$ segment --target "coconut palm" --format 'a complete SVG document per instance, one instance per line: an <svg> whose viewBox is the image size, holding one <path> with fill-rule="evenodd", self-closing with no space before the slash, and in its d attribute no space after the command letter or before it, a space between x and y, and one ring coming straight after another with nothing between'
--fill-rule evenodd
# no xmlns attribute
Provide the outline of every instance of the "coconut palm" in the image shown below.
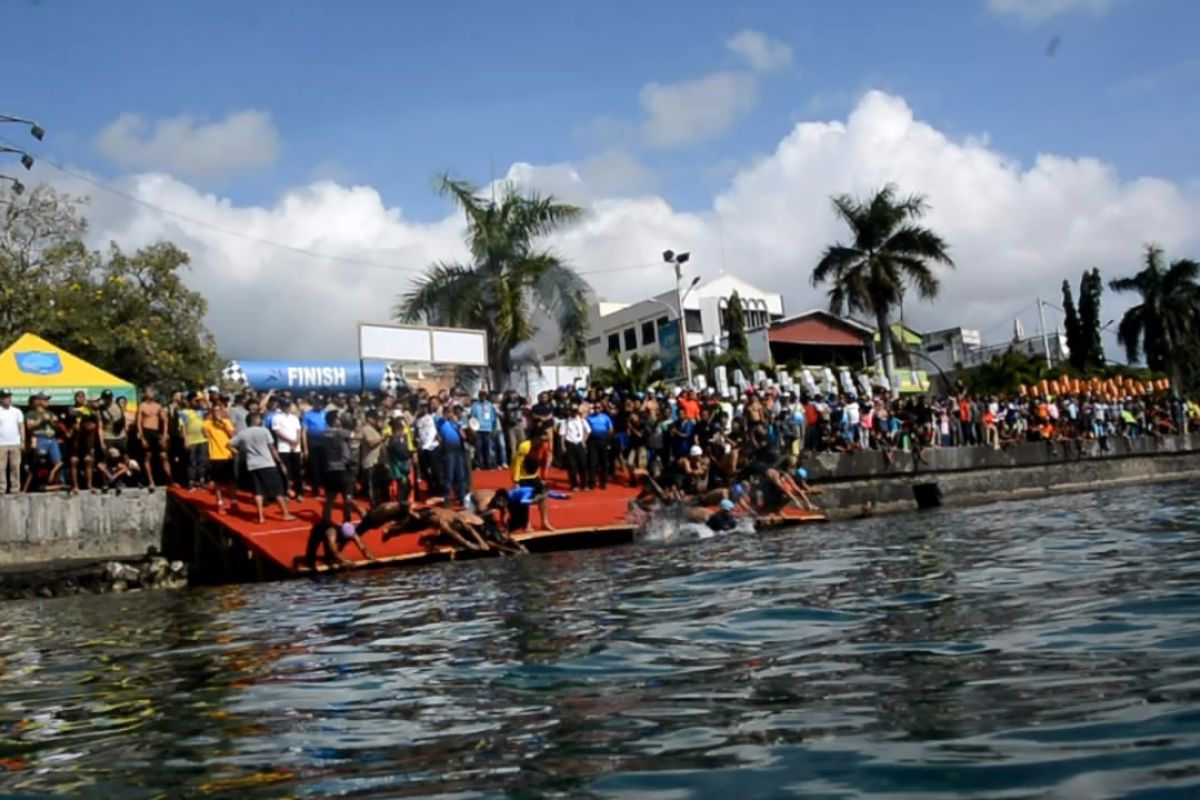
<svg viewBox="0 0 1200 800"><path fill-rule="evenodd" d="M703 375L710 386L715 386L716 368L727 364L728 358L725 354L713 349L708 349L694 353L690 356L693 376Z"/></svg>
<svg viewBox="0 0 1200 800"><path fill-rule="evenodd" d="M556 253L537 244L541 238L580 219L582 212L578 207L557 202L553 197L521 193L512 185L502 187L499 198L484 198L472 184L444 176L439 187L442 194L450 196L466 215L467 226L465 238L469 253L468 263L442 261L431 264L407 293L401 296L393 313L403 322L483 329L487 332L489 365L493 388L504 388L509 378L513 348L533 337L532 311L536 308L548 314L558 325L563 352L570 360L581 360L586 340L586 282Z"/></svg>
<svg viewBox="0 0 1200 800"><path fill-rule="evenodd" d="M1143 301L1125 311L1118 328L1118 339L1125 348L1129 361L1136 361L1144 349L1147 366L1152 370L1169 372L1176 392L1180 386L1183 353L1190 346L1200 330L1200 263L1189 259L1176 260L1166 267L1163 261L1163 251L1155 245L1146 245L1143 270L1132 276L1112 280L1109 287L1115 292L1137 292Z"/></svg>
<svg viewBox="0 0 1200 800"><path fill-rule="evenodd" d="M812 275L812 285L829 282L829 307L835 313L860 313L873 315L880 333L889 331L891 311L902 302L908 285L913 286L922 299L934 299L939 291L939 280L930 267L931 261L953 267L946 243L934 231L916 224L929 207L921 194L898 199L896 186L888 184L865 201L845 194L834 196L832 202L836 213L850 228L854 239L848 244L837 243L827 248ZM881 352L889 384L895 388L895 364L891 336L880 335Z"/></svg>
<svg viewBox="0 0 1200 800"><path fill-rule="evenodd" d="M637 353L633 354L624 362L617 353L612 353L609 366L593 369L589 380L593 385L609 387L626 391L643 391L664 378L658 357L648 357Z"/></svg>

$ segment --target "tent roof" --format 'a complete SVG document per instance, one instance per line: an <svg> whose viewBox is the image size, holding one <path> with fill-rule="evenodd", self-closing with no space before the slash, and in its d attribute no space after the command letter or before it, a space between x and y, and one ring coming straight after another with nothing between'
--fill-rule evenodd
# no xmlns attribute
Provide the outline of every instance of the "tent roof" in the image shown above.
<svg viewBox="0 0 1200 800"><path fill-rule="evenodd" d="M125 389L132 392L132 384L107 372L31 333L26 333L0 354L0 386L15 391L28 389L35 390L68 389L72 390L113 389Z"/></svg>

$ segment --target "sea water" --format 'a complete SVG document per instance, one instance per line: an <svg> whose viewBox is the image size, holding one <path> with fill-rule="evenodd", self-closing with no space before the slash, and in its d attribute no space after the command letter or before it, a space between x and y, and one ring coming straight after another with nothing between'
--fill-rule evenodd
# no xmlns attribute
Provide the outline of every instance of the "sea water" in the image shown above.
<svg viewBox="0 0 1200 800"><path fill-rule="evenodd" d="M66 795L95 798L228 797L774 798L779 797L1200 798L1200 492L1190 483L1176 483L696 540L674 547L649 544L245 586L9 603L0 607L0 796Z"/></svg>

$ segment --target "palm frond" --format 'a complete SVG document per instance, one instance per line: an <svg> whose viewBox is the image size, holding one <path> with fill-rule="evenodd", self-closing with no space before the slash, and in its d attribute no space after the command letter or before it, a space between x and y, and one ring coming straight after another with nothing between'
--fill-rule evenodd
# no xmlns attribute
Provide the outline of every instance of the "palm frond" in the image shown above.
<svg viewBox="0 0 1200 800"><path fill-rule="evenodd" d="M462 325L469 324L474 309L478 303L480 293L484 286L470 267L452 262L439 262L430 266L422 278L414 282L411 289L401 297L393 312L399 320L409 323L424 321L430 324L445 325Z"/></svg>
<svg viewBox="0 0 1200 800"><path fill-rule="evenodd" d="M1120 321L1117 332L1118 342L1125 347L1127 360L1132 363L1139 359L1142 338L1146 327L1146 320L1143 306L1139 305L1127 310Z"/></svg>

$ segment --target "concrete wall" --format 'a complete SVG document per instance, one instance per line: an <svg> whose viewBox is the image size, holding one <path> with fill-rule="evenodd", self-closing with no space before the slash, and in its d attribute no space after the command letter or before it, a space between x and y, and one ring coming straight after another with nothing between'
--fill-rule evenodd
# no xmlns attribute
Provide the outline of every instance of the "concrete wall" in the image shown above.
<svg viewBox="0 0 1200 800"><path fill-rule="evenodd" d="M897 452L890 466L879 452L809 456L805 463L812 479L825 493L817 499L833 518L857 515L864 503L872 503L877 513L917 509L913 486L936 482L945 505L957 505L1067 491L1081 491L1107 486L1200 478L1200 434L1156 440L1148 437L1134 441L1113 439L1109 452L1101 453L1096 442L1060 444L1029 443L998 450L986 448L954 448L926 450L920 463L909 453Z"/></svg>
<svg viewBox="0 0 1200 800"><path fill-rule="evenodd" d="M150 546L161 548L166 515L166 493L161 490L153 493L137 489L124 491L120 496L82 493L71 497L62 493L0 496L0 565L18 564L80 558L115 558L144 555Z"/></svg>

